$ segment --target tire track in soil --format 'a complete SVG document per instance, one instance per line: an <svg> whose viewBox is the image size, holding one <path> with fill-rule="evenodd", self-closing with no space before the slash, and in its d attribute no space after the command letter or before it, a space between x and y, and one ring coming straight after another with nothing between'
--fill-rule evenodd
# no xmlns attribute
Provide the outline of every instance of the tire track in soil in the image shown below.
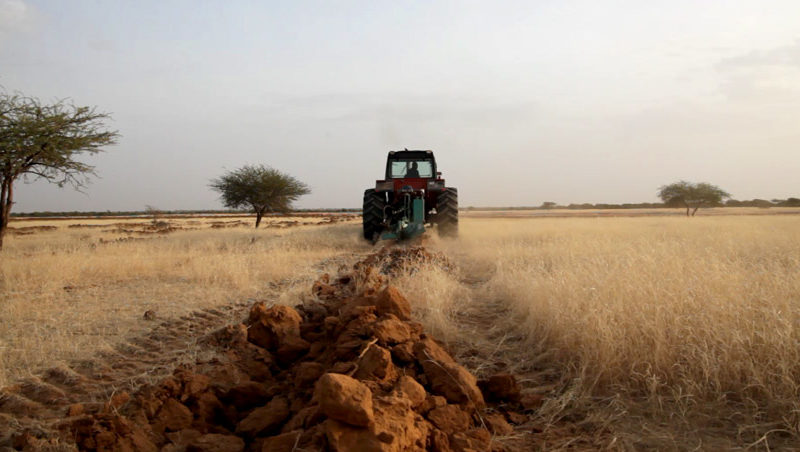
<svg viewBox="0 0 800 452"><path fill-rule="evenodd" d="M543 450L541 439L536 437L544 430L535 421L535 411L541 406L544 394L553 390L554 386L542 382L558 380L558 371L554 369L543 369L534 365L530 355L531 351L526 341L526 336L520 329L518 323L513 323L509 320L515 318L515 314L510 306L502 300L480 297L480 291L490 278L484 276L468 275L460 277L459 282L473 294L469 299L469 303L463 304L453 313L454 321L462 332L450 344L455 351L454 357L482 380L478 383L486 384L487 379L493 375L504 374L514 375L520 386L520 398L518 408L521 404L524 416L517 419L512 433L503 438L503 443L510 449L516 451ZM507 407L500 403L497 408L501 411Z"/></svg>
<svg viewBox="0 0 800 452"><path fill-rule="evenodd" d="M491 279L491 272L482 271L460 276L459 282L470 291L469 302L460 305L452 315L461 332L451 344L456 359L480 378L505 372L515 376L521 388L520 403L527 418L513 427L515 431L504 440L504 444L514 451L553 450L610 450L615 441L605 422L576 412L566 414L565 400L558 395L567 390L563 369L540 364L547 358L534 349L523 327L527 322L535 321L519 314L508 301L487 295L483 288ZM545 402L553 405L545 410Z"/></svg>

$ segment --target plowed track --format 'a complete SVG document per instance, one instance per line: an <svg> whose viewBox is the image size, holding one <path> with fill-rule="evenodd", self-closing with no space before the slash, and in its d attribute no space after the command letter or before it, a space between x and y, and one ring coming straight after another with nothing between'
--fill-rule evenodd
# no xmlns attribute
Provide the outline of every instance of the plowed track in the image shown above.
<svg viewBox="0 0 800 452"><path fill-rule="evenodd" d="M512 376L502 375L511 369L540 372L493 359L487 348L458 344L457 360L483 375L500 374L495 380L484 379L478 391L475 379L422 331L422 326L380 306L395 270L425 262L451 267L446 257L414 247L386 249L366 256L341 258L343 273L333 279L324 274L311 288L313 301L298 305L299 320L294 333L287 333L269 300L254 307L250 300L160 323L147 334L130 340L110 353L66 367L48 370L0 392L0 447L60 450L84 449L111 450L211 450L215 447L252 450L348 450L352 444L372 444L363 450L526 450L531 423ZM320 408L319 376L330 373L348 376L370 390L374 400L369 428ZM470 308L461 312L459 321L473 332L475 341L508 348L515 342L514 332L486 326L503 311L503 306L487 306L482 309ZM262 414L286 411L272 426L242 427L260 409ZM422 397L407 394L422 386ZM236 398L243 392L254 404ZM279 445L288 441L293 446L281 449ZM250 309L246 327L240 325ZM463 281L477 286L481 281ZM276 293L288 288L276 286Z"/></svg>

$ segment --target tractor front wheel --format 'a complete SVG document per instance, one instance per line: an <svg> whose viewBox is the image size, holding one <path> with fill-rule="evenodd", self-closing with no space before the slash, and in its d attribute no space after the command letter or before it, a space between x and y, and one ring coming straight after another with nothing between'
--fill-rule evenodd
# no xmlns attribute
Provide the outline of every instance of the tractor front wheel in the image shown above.
<svg viewBox="0 0 800 452"><path fill-rule="evenodd" d="M374 240L375 234L382 232L383 219L386 202L383 194L377 192L373 189L367 189L364 193L362 217L363 227L363 235L366 240Z"/></svg>
<svg viewBox="0 0 800 452"><path fill-rule="evenodd" d="M444 192L438 195L437 200L436 213L435 221L438 226L439 235L446 237L456 237L458 234L458 192L456 188L447 187Z"/></svg>

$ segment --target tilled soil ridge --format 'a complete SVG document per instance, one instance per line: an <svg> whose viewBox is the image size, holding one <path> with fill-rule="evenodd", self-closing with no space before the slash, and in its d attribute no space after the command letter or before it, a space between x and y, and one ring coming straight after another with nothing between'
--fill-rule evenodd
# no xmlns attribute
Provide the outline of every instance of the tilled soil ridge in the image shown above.
<svg viewBox="0 0 800 452"><path fill-rule="evenodd" d="M216 308L195 312L181 318L161 321L146 334L132 338L92 358L46 369L38 374L21 380L16 384L0 389L0 452L4 452L15 444L19 450L33 436L37 445L48 450L74 450L71 439L61 440L51 427L54 422L58 422L79 404L83 412L98 412L110 400L120 400L124 393L156 382L171 374L179 363L194 363L207 355L215 355L219 351L196 343L198 339L247 314L251 302L234 303Z"/></svg>
<svg viewBox="0 0 800 452"><path fill-rule="evenodd" d="M317 300L295 307L253 304L245 323L219 329L205 339L209 345L223 350L225 358L183 367L157 385L145 387L132 397L122 392L102 407L71 405L66 416L56 427L65 441L73 442L81 450L116 451L424 451L507 451L500 438L513 432L512 424L528 421L521 412L519 386L512 375L497 375L480 382L452 358L443 345L424 333L422 325L412 320L410 304L374 266L374 256L334 279L325 274L311 288ZM46 445L27 433L16 437L14 447L34 449ZM428 253L416 247L411 253Z"/></svg>

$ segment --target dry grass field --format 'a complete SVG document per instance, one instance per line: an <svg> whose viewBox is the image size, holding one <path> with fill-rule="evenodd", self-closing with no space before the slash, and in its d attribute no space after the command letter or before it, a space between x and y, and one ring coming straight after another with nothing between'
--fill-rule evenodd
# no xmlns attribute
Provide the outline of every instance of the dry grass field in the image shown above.
<svg viewBox="0 0 800 452"><path fill-rule="evenodd" d="M468 350L487 330L494 330L481 353L506 362L546 396L537 415L551 447L569 446L674 449L726 449L750 446L800 445L800 216L726 216L693 218L491 219L463 220L460 239L435 244L459 265L458 275L435 268L407 275L399 285L416 300L427 300L426 317L440 335ZM492 306L479 312L486 320L464 329L460 312L477 307ZM565 423L574 425L567 432L560 428Z"/></svg>
<svg viewBox="0 0 800 452"><path fill-rule="evenodd" d="M454 264L451 268L433 264L410 265L393 281L413 302L416 315L430 331L453 346L460 360L479 376L504 368L519 376L526 393L542 397L535 414L533 449L611 449L708 450L790 448L800 444L800 215L716 215L689 219L681 217L549 218L463 218L458 240L441 240L434 233L422 243ZM146 240L114 241L120 234L100 228L69 228L63 223L56 229L9 237L0 264L0 387L55 362L86 357L150 326L140 318L149 309L164 318L177 318L193 310L266 297L288 304L296 303L311 281L322 272L335 272L346 256L366 254L373 247L359 239L360 225L356 219L346 224L255 230L243 227L173 231L167 234L142 235ZM11 227L34 226L36 222L19 222Z"/></svg>
<svg viewBox="0 0 800 452"><path fill-rule="evenodd" d="M237 220L215 218L170 220L168 232L148 231L152 223L144 220L43 220L14 222L0 261L0 367L0 387L47 366L74 359L85 358L110 349L122 340L152 327L152 323L143 321L142 314L151 309L160 319L175 319L198 310L270 296L282 298L288 303L321 271L328 270L323 260L370 248L346 225L314 226L321 218L283 218L266 221L259 230L253 229L251 219ZM15 231L34 232L19 236ZM277 227L297 222L295 227ZM336 260L328 264L336 269ZM211 227L219 223L226 227Z"/></svg>

